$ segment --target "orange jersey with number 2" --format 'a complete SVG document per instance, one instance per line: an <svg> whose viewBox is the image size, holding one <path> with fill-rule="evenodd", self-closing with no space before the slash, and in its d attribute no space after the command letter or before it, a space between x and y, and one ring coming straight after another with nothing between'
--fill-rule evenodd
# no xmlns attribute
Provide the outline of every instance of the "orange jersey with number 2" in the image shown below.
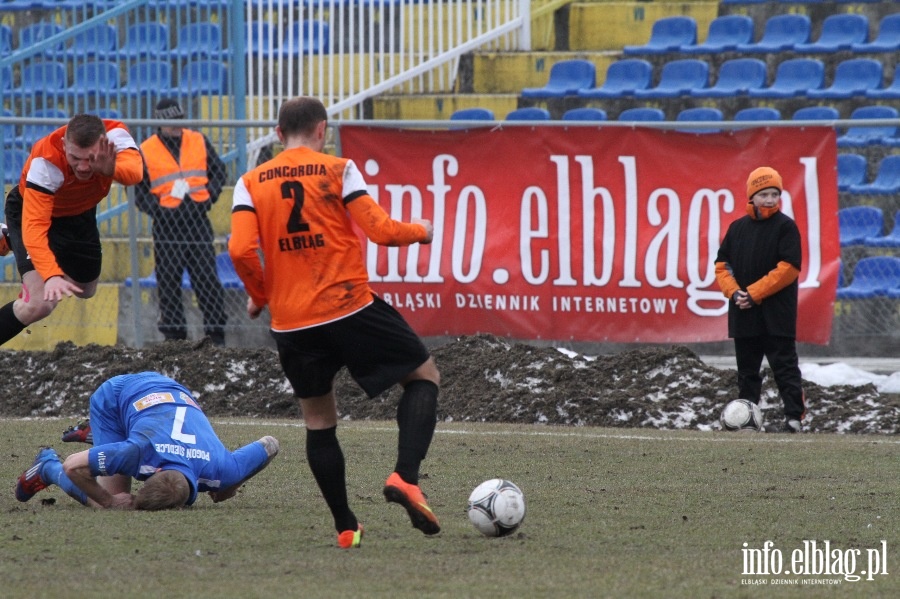
<svg viewBox="0 0 900 599"><path fill-rule="evenodd" d="M394 221L368 194L363 177L352 161L300 147L287 150L241 177L234 189L232 216L232 235L229 241L229 253L250 297L257 306L269 306L272 330L284 332L318 325L350 315L371 303L373 297L360 241L352 227L352 218L373 242L382 245L407 245L424 240L427 234L424 225Z"/></svg>

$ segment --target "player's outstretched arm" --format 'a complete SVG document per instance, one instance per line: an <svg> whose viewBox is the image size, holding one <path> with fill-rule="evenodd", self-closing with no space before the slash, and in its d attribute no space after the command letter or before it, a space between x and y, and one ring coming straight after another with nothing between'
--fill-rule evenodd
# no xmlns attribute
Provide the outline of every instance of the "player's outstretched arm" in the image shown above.
<svg viewBox="0 0 900 599"><path fill-rule="evenodd" d="M387 212L382 208L369 195L361 195L348 203L347 207L351 216L370 240L377 244L385 246L404 246L416 243L430 243L433 236L433 228L429 220L421 219L415 219L411 224L391 219Z"/></svg>
<svg viewBox="0 0 900 599"><path fill-rule="evenodd" d="M215 504L234 497L239 489L244 483L266 467L278 453L280 448L278 440L271 436L266 436L255 442L240 448L234 452L237 457L247 452L256 451L257 445L261 445L265 451L265 458L255 464L251 464L251 469L239 482L228 487L217 491L210 491L208 494Z"/></svg>

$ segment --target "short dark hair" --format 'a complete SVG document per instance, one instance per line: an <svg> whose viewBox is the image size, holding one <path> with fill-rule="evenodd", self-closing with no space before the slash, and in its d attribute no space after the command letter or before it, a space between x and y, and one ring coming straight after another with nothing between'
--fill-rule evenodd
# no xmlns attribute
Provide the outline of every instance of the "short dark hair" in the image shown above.
<svg viewBox="0 0 900 599"><path fill-rule="evenodd" d="M179 471L169 469L160 471L152 475L146 480L141 488L135 495L134 508L138 510L154 511L184 507L190 497L190 486L184 475Z"/></svg>
<svg viewBox="0 0 900 599"><path fill-rule="evenodd" d="M320 100L312 97L302 96L285 101L280 108L278 118L278 126L282 134L287 137L299 134L306 135L313 133L320 122L327 121L328 115L324 105Z"/></svg>
<svg viewBox="0 0 900 599"><path fill-rule="evenodd" d="M83 149L92 147L100 138L106 134L106 128L102 120L97 115L86 114L82 113L72 117L67 125L65 137L78 147Z"/></svg>

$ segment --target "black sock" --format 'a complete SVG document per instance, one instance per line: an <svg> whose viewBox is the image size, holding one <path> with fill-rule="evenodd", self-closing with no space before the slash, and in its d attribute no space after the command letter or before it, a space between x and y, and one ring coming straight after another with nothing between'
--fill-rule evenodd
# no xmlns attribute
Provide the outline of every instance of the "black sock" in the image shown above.
<svg viewBox="0 0 900 599"><path fill-rule="evenodd" d="M309 465L324 498L334 517L336 531L356 530L358 523L355 516L348 506L346 486L344 456L336 435L336 426L321 430L307 430L306 443L306 452Z"/></svg>
<svg viewBox="0 0 900 599"><path fill-rule="evenodd" d="M13 338L25 329L26 325L22 324L15 315L13 309L14 301L0 307L0 346Z"/></svg>
<svg viewBox="0 0 900 599"><path fill-rule="evenodd" d="M431 381L423 380L415 380L406 385L398 405L397 420L399 429L398 454L395 470L406 483L418 484L419 468L427 453L436 427L438 386Z"/></svg>

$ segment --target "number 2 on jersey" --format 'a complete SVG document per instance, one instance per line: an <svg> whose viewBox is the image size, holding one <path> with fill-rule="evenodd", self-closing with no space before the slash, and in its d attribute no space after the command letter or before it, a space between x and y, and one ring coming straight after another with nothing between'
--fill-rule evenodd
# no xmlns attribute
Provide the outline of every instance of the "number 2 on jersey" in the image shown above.
<svg viewBox="0 0 900 599"><path fill-rule="evenodd" d="M303 221L302 214L302 210L305 198L303 184L297 181L286 181L281 184L282 198L289 200L293 200L293 204L287 226L287 233L297 233L308 232L310 228L309 224Z"/></svg>

